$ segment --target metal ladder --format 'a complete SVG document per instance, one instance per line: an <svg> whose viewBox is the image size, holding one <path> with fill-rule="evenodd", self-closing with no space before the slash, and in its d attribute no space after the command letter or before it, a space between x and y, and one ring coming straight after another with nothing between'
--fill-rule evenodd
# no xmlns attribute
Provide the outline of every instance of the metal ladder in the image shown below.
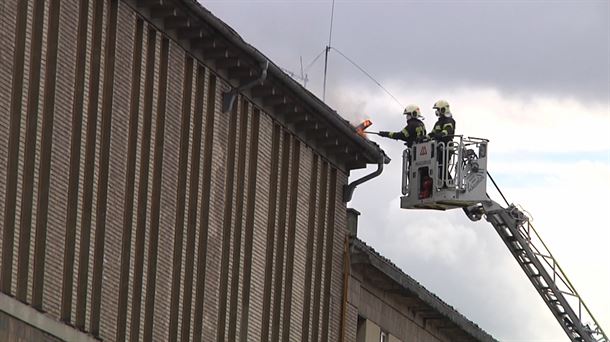
<svg viewBox="0 0 610 342"><path fill-rule="evenodd" d="M572 341L601 342L609 342L607 337L569 280L530 222L529 218L520 210L512 204L505 208L493 201L489 201L478 208L485 212L486 218L494 227L519 264L566 333Z"/></svg>

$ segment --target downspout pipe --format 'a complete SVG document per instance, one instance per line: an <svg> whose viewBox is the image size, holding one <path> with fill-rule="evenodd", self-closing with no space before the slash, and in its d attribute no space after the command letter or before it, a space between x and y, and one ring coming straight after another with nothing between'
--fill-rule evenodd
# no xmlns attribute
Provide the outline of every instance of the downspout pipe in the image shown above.
<svg viewBox="0 0 610 342"><path fill-rule="evenodd" d="M366 182L378 176L383 172L384 164L388 163L392 160L383 153L377 164L377 170L354 181L344 186L343 193L343 201L347 203L352 200L354 190L357 186Z"/></svg>
<svg viewBox="0 0 610 342"><path fill-rule="evenodd" d="M347 315L348 293L349 289L350 269L351 264L350 257L350 249L351 239L349 235L346 235L344 241L344 250L343 289L342 299L341 314L340 331L339 342L346 342L346 321Z"/></svg>

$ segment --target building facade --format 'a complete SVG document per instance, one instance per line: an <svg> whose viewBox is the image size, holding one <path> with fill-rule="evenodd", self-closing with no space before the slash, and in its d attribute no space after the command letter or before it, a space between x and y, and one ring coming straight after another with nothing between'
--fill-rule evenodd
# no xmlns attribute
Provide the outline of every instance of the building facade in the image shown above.
<svg viewBox="0 0 610 342"><path fill-rule="evenodd" d="M192 1L50 1L2 0L0 130L0 183L2 223L0 291L50 317L103 340L326 340L337 340L340 311L333 309L341 298L342 247L345 234L345 206L342 196L349 170L375 161L382 153L353 132L352 128L322 103L264 61L228 27ZM223 108L223 101L235 94L232 109ZM255 88L236 88L258 78Z"/></svg>
<svg viewBox="0 0 610 342"><path fill-rule="evenodd" d="M0 237L0 340L213 341L333 341L354 339L359 325L354 305L348 307L349 259L346 201L354 187L347 183L350 170L389 161L381 149L356 133L353 127L194 0L0 0Z"/></svg>

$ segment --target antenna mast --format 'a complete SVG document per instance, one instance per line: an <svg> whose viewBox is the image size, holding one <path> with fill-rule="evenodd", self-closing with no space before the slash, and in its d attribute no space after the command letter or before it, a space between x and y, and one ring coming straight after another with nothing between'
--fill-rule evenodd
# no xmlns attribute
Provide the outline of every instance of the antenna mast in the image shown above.
<svg viewBox="0 0 610 342"><path fill-rule="evenodd" d="M330 51L331 47L332 33L333 25L335 0L332 1L331 14L331 19L330 24L329 37L328 44L325 49L325 59L324 68L323 89L323 101L325 101L326 85L327 76L328 62L328 55Z"/></svg>

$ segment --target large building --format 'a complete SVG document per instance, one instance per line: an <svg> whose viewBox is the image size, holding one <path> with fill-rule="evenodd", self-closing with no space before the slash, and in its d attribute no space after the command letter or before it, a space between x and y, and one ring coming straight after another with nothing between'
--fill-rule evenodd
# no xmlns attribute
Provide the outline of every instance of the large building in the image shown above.
<svg viewBox="0 0 610 342"><path fill-rule="evenodd" d="M281 71L282 70L194 0L0 0L0 341L48 340L161 341L420 341L489 340L493 338L423 288L348 232L347 200L358 182L348 183L349 171L377 163L380 170L389 159L378 147L361 136L333 110Z"/></svg>

